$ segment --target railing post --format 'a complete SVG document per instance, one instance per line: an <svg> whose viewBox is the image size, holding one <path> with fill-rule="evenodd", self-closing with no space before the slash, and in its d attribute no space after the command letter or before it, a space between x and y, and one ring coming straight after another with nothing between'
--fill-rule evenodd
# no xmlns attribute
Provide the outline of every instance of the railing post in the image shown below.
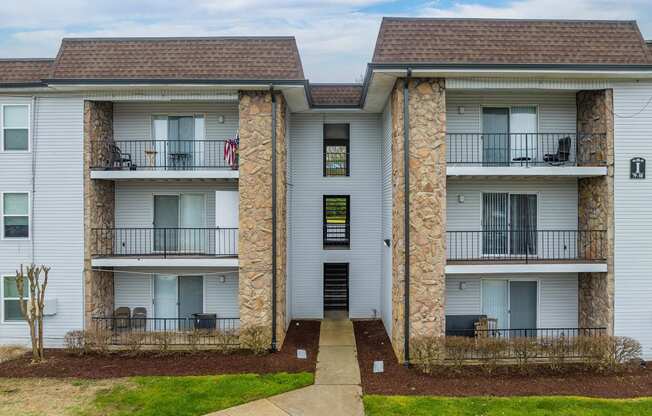
<svg viewBox="0 0 652 416"><path fill-rule="evenodd" d="M165 228L163 228L163 232L164 236L163 241L163 252L164 258L167 258L167 229Z"/></svg>

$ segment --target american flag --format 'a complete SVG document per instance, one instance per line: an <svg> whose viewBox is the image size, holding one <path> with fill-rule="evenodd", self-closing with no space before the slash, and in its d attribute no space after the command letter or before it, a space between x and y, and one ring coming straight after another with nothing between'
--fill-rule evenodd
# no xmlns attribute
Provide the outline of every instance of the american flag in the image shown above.
<svg viewBox="0 0 652 416"><path fill-rule="evenodd" d="M224 159L229 165L234 166L236 162L237 158L237 152L239 144L239 134L235 138L226 140L224 148Z"/></svg>

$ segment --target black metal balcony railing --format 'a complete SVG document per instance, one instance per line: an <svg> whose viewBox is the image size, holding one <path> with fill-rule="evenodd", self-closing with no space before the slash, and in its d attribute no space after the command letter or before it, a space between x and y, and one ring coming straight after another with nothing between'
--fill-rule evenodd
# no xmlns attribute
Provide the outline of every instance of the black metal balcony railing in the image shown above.
<svg viewBox="0 0 652 416"><path fill-rule="evenodd" d="M473 262L510 261L523 263L556 261L567 262L601 262L606 260L606 252L607 248L606 231L602 230L494 230L490 231L447 231L447 257L450 262Z"/></svg>
<svg viewBox="0 0 652 416"><path fill-rule="evenodd" d="M123 140L111 141L100 140L91 142L91 159L90 168L96 170L100 169L109 170L185 170L206 169L238 169L237 155L228 148L226 153L224 148L231 145L224 140Z"/></svg>
<svg viewBox="0 0 652 416"><path fill-rule="evenodd" d="M529 328L507 329L490 329L446 330L446 336L457 336L481 338L501 338L505 339L530 338L536 343L536 347L531 350L532 358L546 359L552 356L559 358L578 359L587 357L590 353L581 342L581 338L607 336L606 328L596 327L594 328ZM512 344L500 353L498 359L515 359L518 355ZM472 350L467 353L466 359L486 359L479 350Z"/></svg>
<svg viewBox="0 0 652 416"><path fill-rule="evenodd" d="M238 253L238 229L232 228L108 228L106 229L94 229L94 249L93 256L98 257L131 256L194 256L235 257Z"/></svg>
<svg viewBox="0 0 652 416"><path fill-rule="evenodd" d="M492 134L474 133L447 133L447 163L451 165L477 165L493 167L508 166L606 166L607 135L603 133L513 133L509 134L497 133Z"/></svg>
<svg viewBox="0 0 652 416"><path fill-rule="evenodd" d="M348 246L350 243L350 226L347 224L325 224L323 227L323 246Z"/></svg>
<svg viewBox="0 0 652 416"><path fill-rule="evenodd" d="M171 346L180 345L211 345L238 346L238 332L240 325L240 318L211 318L207 317L187 318L181 318L93 317L93 323L96 330L110 332L110 345L126 345L137 342L141 345L158 345L164 343ZM134 334L138 335L137 340L134 340Z"/></svg>

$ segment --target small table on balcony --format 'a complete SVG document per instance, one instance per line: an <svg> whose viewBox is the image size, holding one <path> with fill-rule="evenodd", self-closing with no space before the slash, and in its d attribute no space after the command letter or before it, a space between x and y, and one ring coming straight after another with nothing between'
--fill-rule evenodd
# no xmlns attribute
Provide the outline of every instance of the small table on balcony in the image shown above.
<svg viewBox="0 0 652 416"><path fill-rule="evenodd" d="M191 153L180 152L178 153L169 153L170 163L171 167L176 168L187 168L191 159Z"/></svg>

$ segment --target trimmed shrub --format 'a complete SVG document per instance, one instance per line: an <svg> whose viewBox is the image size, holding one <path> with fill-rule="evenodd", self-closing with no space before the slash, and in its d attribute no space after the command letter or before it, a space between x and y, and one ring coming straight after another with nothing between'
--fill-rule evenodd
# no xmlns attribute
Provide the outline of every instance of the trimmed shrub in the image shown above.
<svg viewBox="0 0 652 416"><path fill-rule="evenodd" d="M497 368L499 360L507 355L509 351L509 344L507 340L501 337L482 337L476 339L476 348L479 356L483 363L483 367L487 372L492 373Z"/></svg>
<svg viewBox="0 0 652 416"><path fill-rule="evenodd" d="M452 337L445 337L445 344L446 356L451 362L456 371L460 372L462 369L467 359L471 358L475 349L475 339L468 337L450 336Z"/></svg>
<svg viewBox="0 0 652 416"><path fill-rule="evenodd" d="M141 332L130 332L125 335L125 346L129 355L134 356L138 355L142 348L145 343L146 337L145 333Z"/></svg>
<svg viewBox="0 0 652 416"><path fill-rule="evenodd" d="M531 361L531 360L537 356L539 350L539 346L536 338L532 337L518 337L509 339L509 345L517 361L518 366L521 371L526 372Z"/></svg>
<svg viewBox="0 0 652 416"><path fill-rule="evenodd" d="M252 352L256 355L262 355L269 351L271 340L268 328L261 326L256 326L254 327L249 327L243 330L240 335L240 342L242 347Z"/></svg>
<svg viewBox="0 0 652 416"><path fill-rule="evenodd" d="M573 339L562 336L548 339L540 343L539 347L542 353L547 360L550 368L555 371L561 370L567 358L572 354L577 354L581 352L581 350L573 350L577 347L573 340Z"/></svg>
<svg viewBox="0 0 652 416"><path fill-rule="evenodd" d="M68 354L80 356L86 352L85 345L86 344L85 337L85 332L82 330L74 330L66 333L64 337L64 349Z"/></svg>
<svg viewBox="0 0 652 416"><path fill-rule="evenodd" d="M442 337L421 337L413 340L411 343L412 360L417 368L423 372L428 374L432 374L437 366L442 365L445 358L445 344Z"/></svg>
<svg viewBox="0 0 652 416"><path fill-rule="evenodd" d="M112 340L112 335L111 331L107 330L99 329L92 329L94 330L85 331L85 347L86 351L93 351L102 354L107 354Z"/></svg>
<svg viewBox="0 0 652 416"><path fill-rule="evenodd" d="M168 332L164 331L165 332L157 332L153 333L153 338L155 343L158 348L160 353L164 354L168 352L172 343L173 333Z"/></svg>

